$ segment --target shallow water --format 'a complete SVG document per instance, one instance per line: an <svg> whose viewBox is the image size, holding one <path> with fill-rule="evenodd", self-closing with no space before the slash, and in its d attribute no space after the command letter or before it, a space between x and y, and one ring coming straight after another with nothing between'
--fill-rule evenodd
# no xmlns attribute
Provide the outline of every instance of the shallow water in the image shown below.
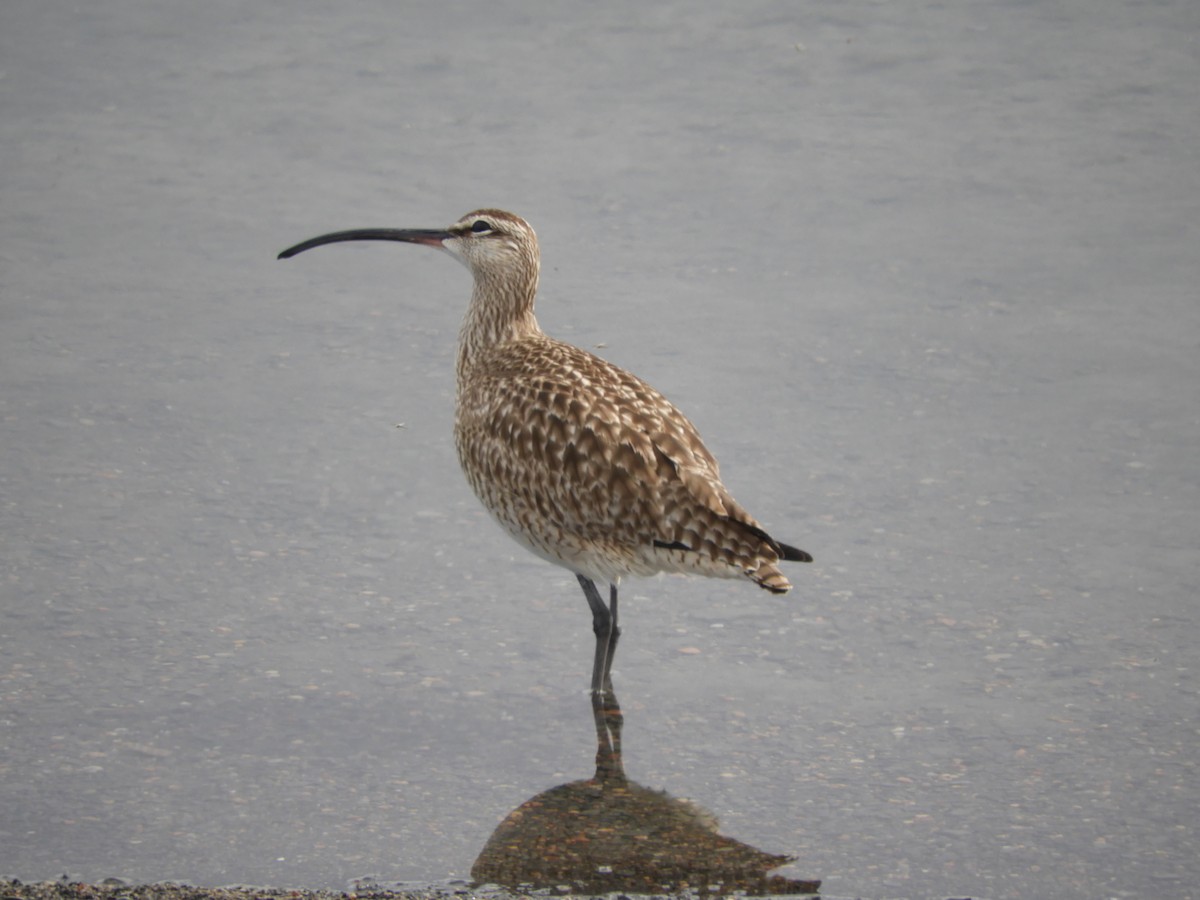
<svg viewBox="0 0 1200 900"><path fill-rule="evenodd" d="M440 226L483 204L510 208L531 220L543 241L542 326L634 370L672 397L701 428L733 492L774 534L815 554L785 599L735 583L659 579L626 584L618 665L629 777L712 809L726 835L800 860L790 871L842 896L1191 896L1197 877L1195 821L1198 343L1197 14L1190 3L744 4L733 10L621 3L594 7L278 3L167 5L125 0L85 8L55 1L7 3L0 13L0 143L3 147L0 553L0 871L30 880L61 875L340 888L355 876L423 880L463 877L499 820L530 795L591 773L590 622L573 576L526 556L486 519L458 472L451 443L454 339L470 281L449 259L413 247L343 246L277 263L279 249L319 232L365 225Z"/></svg>

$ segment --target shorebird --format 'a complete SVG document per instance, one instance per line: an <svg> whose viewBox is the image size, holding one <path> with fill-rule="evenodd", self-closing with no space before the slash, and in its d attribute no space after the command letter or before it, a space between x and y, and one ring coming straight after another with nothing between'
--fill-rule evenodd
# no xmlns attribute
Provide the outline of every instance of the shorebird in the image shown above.
<svg viewBox="0 0 1200 900"><path fill-rule="evenodd" d="M535 232L521 217L496 209L479 209L444 229L358 229L317 236L282 251L281 260L321 245L347 241L396 241L443 249L467 266L474 278L473 293L458 337L455 444L465 477L487 510L516 541L538 556L575 572L591 611L596 642L591 687L594 702L612 694L611 668L618 638L618 587L622 577L669 572L747 579L776 594L792 588L777 564L781 561L811 562L810 554L774 539L731 495L720 480L717 462L690 421L658 391L632 374L588 352L543 334L533 314L541 261ZM609 603L603 601L596 583L609 584Z"/></svg>

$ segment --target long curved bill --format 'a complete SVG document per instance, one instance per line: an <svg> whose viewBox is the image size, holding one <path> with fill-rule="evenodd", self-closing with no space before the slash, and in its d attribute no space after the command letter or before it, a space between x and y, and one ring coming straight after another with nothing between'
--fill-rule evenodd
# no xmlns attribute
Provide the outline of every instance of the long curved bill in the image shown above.
<svg viewBox="0 0 1200 900"><path fill-rule="evenodd" d="M312 248L326 244L351 241L394 241L426 245L441 248L443 241L455 236L447 230L421 229L402 229L372 228L340 231L311 238L282 251L277 258L286 259Z"/></svg>

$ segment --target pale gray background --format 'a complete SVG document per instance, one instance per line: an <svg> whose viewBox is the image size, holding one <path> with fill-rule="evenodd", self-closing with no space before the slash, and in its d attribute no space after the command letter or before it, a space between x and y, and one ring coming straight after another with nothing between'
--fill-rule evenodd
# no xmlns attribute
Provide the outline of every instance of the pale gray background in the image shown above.
<svg viewBox="0 0 1200 900"><path fill-rule="evenodd" d="M337 246L278 263L276 251L321 231L368 225L439 227L484 204L527 216L543 238L542 325L635 370L676 400L703 431L736 495L778 536L815 553L784 599L739 583L661 579L628 584L616 684L627 713L629 775L711 807L728 835L802 857L793 874L821 877L834 897L1197 897L1197 545L1200 532L1200 6L1194 0L1001 2L469 3L6 0L0 7L0 591L0 874L341 887L350 877L461 878L500 817L538 790L590 773L590 622L573 577L523 554L484 516L458 472L451 441L454 341L470 278L449 259L413 246Z"/></svg>

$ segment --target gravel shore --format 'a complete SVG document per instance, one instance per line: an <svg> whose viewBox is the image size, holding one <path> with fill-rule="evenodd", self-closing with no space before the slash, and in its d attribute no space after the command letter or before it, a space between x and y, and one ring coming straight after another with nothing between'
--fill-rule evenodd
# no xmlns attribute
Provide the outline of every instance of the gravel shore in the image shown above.
<svg viewBox="0 0 1200 900"><path fill-rule="evenodd" d="M0 900L446 900L450 898L471 898L491 895L487 891L476 892L463 885L432 886L411 890L375 890L347 892L298 890L248 886L199 887L169 882L141 885L131 885L118 879L111 879L99 884L59 881L47 881L29 884L14 880L0 882Z"/></svg>
<svg viewBox="0 0 1200 900"><path fill-rule="evenodd" d="M133 885L121 879L108 879L98 884L63 880L26 883L13 879L0 879L0 900L510 900L529 897L548 898L569 895L570 891L545 889L529 892L511 891L491 885L476 888L465 882L383 888L377 886L349 891L287 889L241 885L218 887L200 887L172 882ZM673 894L628 894L621 892L598 895L627 900L633 895L642 900L655 900L660 897L695 898L703 895L696 891L684 891ZM721 892L709 891L704 896L720 896ZM585 892L575 896L598 896ZM787 882L779 879L779 888ZM812 898L816 894L803 894Z"/></svg>

